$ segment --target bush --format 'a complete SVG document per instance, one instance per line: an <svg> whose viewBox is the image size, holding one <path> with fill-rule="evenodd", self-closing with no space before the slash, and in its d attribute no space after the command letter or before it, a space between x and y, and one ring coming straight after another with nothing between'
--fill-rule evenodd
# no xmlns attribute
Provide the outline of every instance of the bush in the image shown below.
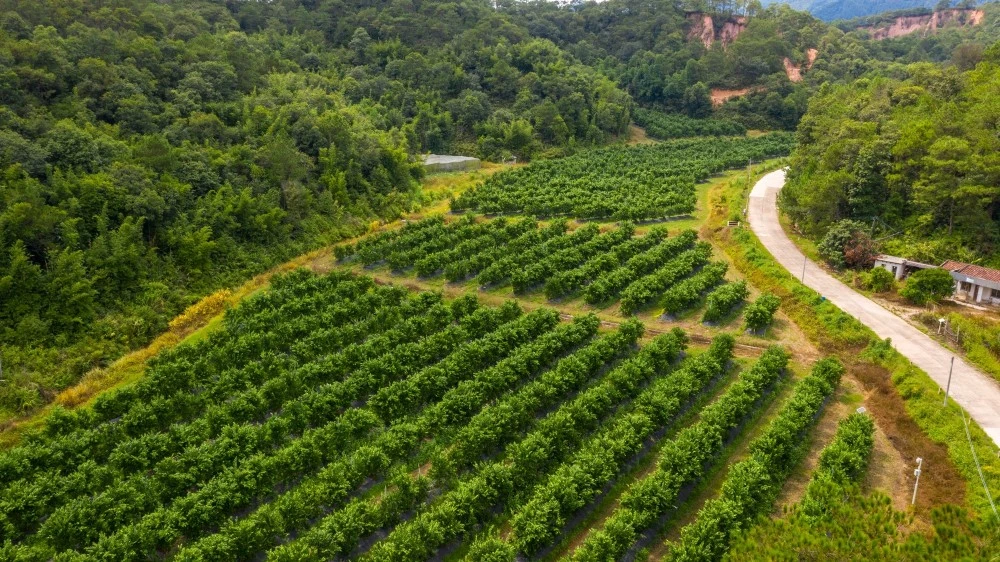
<svg viewBox="0 0 1000 562"><path fill-rule="evenodd" d="M923 305L929 302L936 302L952 294L954 290L954 280L948 271L940 268L933 268L918 271L909 276L905 285L900 292L901 295L916 304Z"/></svg>
<svg viewBox="0 0 1000 562"><path fill-rule="evenodd" d="M863 288L870 290L876 293L882 293L890 291L895 288L895 277L891 272L881 267L877 267L869 271L861 274L861 284Z"/></svg>
<svg viewBox="0 0 1000 562"><path fill-rule="evenodd" d="M733 310L745 301L749 294L745 280L734 283L729 283L721 286L711 292L707 298L708 305L703 317L703 321L708 322L716 322L721 320L733 312Z"/></svg>
<svg viewBox="0 0 1000 562"><path fill-rule="evenodd" d="M744 320L747 328L756 333L765 329L773 322L773 318L780 304L780 299L776 296L767 292L747 306L744 313Z"/></svg>
<svg viewBox="0 0 1000 562"><path fill-rule="evenodd" d="M852 267L869 267L875 258L875 245L866 231L866 225L857 221L847 219L838 222L830 227L818 247L820 253L829 264L837 268Z"/></svg>

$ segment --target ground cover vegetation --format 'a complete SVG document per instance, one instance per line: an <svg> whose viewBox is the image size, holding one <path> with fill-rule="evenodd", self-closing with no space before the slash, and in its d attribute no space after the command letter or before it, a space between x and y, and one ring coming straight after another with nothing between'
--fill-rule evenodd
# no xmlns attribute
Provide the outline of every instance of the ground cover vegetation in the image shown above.
<svg viewBox="0 0 1000 562"><path fill-rule="evenodd" d="M976 559L996 550L1000 537L989 523L970 518L968 513L954 505L938 508L932 513L933 529L929 536L921 533L905 535L897 531L911 516L894 509L888 497L878 490L866 496L857 486L872 453L874 426L872 419L864 413L853 413L840 422L835 438L822 451L817 468L801 500L780 518L762 520L749 530L739 533L725 559L733 561L768 559L789 560L820 556L841 559L863 558L885 560L936 559Z"/></svg>
<svg viewBox="0 0 1000 562"><path fill-rule="evenodd" d="M723 282L727 269L727 263L710 261L713 252L708 244L698 241L694 230L685 230L669 237L665 228L655 226L642 236L634 236L635 226L627 222L604 230L595 223L587 223L569 232L567 221L562 219L543 224L528 218L481 220L472 215L448 222L441 217L432 217L408 224L399 230L362 239L359 243L339 246L334 250L341 266L363 265L366 269L387 266L395 275L415 273L423 280L443 275L451 283L471 282L483 290L497 290L509 285L516 296L541 291L547 299L565 301L582 296L586 302L598 308L606 308L618 301L620 314L629 315L653 305L674 316L698 306L708 291ZM746 284L738 281L713 297L707 314L711 321L722 320L746 295Z"/></svg>
<svg viewBox="0 0 1000 562"><path fill-rule="evenodd" d="M648 136L663 140L675 138L706 136L725 136L742 135L746 133L746 128L741 124L732 120L705 118L693 118L683 114L665 113L639 107L633 111L633 119L638 126L642 127Z"/></svg>
<svg viewBox="0 0 1000 562"><path fill-rule="evenodd" d="M338 20L311 16L309 26L292 28L287 11L331 13L314 2L228 3L189 0L169 4L132 0L110 7L98 2L8 2L0 6L3 102L0 118L0 166L4 181L0 205L0 352L5 369L0 409L5 415L32 410L94 366L103 365L166 329L167 321L207 292L238 282L305 251L364 231L371 219L396 217L420 202L417 183L423 173L413 154L461 149L496 159L511 154L526 158L546 147L603 143L628 129L631 100L613 81L490 9L486 2L467 2L465 16L439 17L415 9L397 32L369 35L362 6L337 6ZM515 104L521 77L536 81L536 91Z"/></svg>
<svg viewBox="0 0 1000 562"><path fill-rule="evenodd" d="M729 182L719 194L709 222L713 241L721 246L736 268L755 286L776 296L782 310L823 349L837 354L869 395L869 412L881 427L891 427L911 443L900 448L904 457L936 457L935 466L954 466L961 480L939 475L965 491L948 505L931 514L934 532L906 533L914 515L898 511L884 492L852 490L834 492L836 500L831 502L834 518L816 527L795 526L803 542L791 541L789 545L800 544L807 555L852 558L851 549L858 545L858 552L880 552L888 559L905 559L914 552L938 552L943 557L982 556L992 551L1000 538L991 507L977 468L977 460L983 467L986 484L991 491L997 489L995 445L984 432L967 419L967 415L952 403L942 409L938 385L893 349L891 340L881 341L855 319L844 314L781 267L747 229L723 229L726 219L740 214L752 183L741 177ZM857 526L856 540L838 541L839 531ZM740 559L757 559L746 547L753 539L742 544ZM894 532L882 537L886 521L893 521ZM799 557L795 545L782 556ZM773 168L761 168L755 172L757 178ZM935 550L924 550L929 542L936 543ZM780 545L780 539L767 544Z"/></svg>
<svg viewBox="0 0 1000 562"><path fill-rule="evenodd" d="M0 5L0 174L0 356L5 369L0 401L3 417L33 410L86 371L148 341L198 296L246 278L296 254L371 230L379 232L334 248L333 274L284 274L192 339L153 358L145 375L72 411L54 407L43 425L0 455L0 559L294 560L326 558L416 560L449 555L475 560L545 554L654 448L656 469L633 482L611 519L588 535L574 557L633 551L685 490L727 461L732 441L756 416L787 372L788 354L776 346L734 362L735 338L695 323L715 338L707 348L691 348L681 329L649 329L629 315L655 307L680 320L708 300L704 321L717 324L734 316L749 291L694 231L641 225L695 210L696 184L728 168L788 153L795 139L787 133L731 137L750 128L793 128L816 85L883 71L916 81L925 67L887 63L906 43L871 43L783 7L762 10L754 1L694 6L723 21L750 18L740 37L703 43L684 4L617 0L561 8L546 2L427 2L372 5L342 0L246 2L124 0L116 3L11 0ZM840 364L828 359L818 363L695 522L682 533L678 555L717 558L769 505L797 461L809 426L840 375ZM455 197L451 209L522 217L432 216L387 229L378 225L425 203L419 154L434 151L533 161ZM498 298L454 297L374 281L385 267L390 271L524 297L538 292L555 303L580 298L598 310L618 303L616 321ZM654 136L717 135L651 146L595 148L626 134L638 101ZM871 336L829 306L808 302L840 342L869 343ZM744 322L758 334L774 321L778 298L766 293L747 306ZM814 45L828 49L798 84L790 81L781 63L805 64ZM742 99L712 110L711 87L750 88ZM934 52L906 51L915 60L940 59L954 35L925 42ZM788 298L784 277L756 285ZM957 426L950 420L931 428L952 439ZM736 382L715 388L739 364ZM900 385L915 377L901 365Z"/></svg>
<svg viewBox="0 0 1000 562"><path fill-rule="evenodd" d="M950 345L957 345L965 354L968 359L993 377L1000 380L1000 322L988 312L971 313L965 310L952 308L948 310L925 311L918 314L915 319L930 333L937 335L941 327L940 319L945 319L950 333L954 335L946 341Z"/></svg>

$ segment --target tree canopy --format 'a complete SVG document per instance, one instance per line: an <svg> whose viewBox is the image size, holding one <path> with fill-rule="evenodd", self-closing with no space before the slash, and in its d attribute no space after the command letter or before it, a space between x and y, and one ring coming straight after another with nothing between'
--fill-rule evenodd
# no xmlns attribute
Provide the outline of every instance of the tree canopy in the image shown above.
<svg viewBox="0 0 1000 562"><path fill-rule="evenodd" d="M812 100L798 130L799 145L793 156L789 186L783 191L782 206L806 232L818 236L839 220L850 219L889 226L883 244L887 252L934 263L951 259L1000 263L1000 162L997 158L1000 140L995 133L1000 113L996 95L1000 84L998 49L995 45L976 68L962 73L955 65L944 68L926 63L910 65L908 79L877 78L860 80L849 85L823 87Z"/></svg>

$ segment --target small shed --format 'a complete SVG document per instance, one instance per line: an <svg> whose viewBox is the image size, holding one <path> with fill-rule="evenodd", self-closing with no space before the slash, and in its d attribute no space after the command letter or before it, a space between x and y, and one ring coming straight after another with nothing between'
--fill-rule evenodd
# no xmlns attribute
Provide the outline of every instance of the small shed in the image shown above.
<svg viewBox="0 0 1000 562"><path fill-rule="evenodd" d="M444 155L428 154L423 157L424 170L428 173L467 171L476 170L481 167L481 163L480 159L473 157L453 155Z"/></svg>
<svg viewBox="0 0 1000 562"><path fill-rule="evenodd" d="M874 267L880 267L891 272L897 281L906 278L916 270L934 268L937 266L909 260L903 258L889 255L881 254L875 257Z"/></svg>
<svg viewBox="0 0 1000 562"><path fill-rule="evenodd" d="M947 260L940 267L949 271L955 280L955 297L968 301L984 304L1000 305L1000 270L959 262L952 260Z"/></svg>

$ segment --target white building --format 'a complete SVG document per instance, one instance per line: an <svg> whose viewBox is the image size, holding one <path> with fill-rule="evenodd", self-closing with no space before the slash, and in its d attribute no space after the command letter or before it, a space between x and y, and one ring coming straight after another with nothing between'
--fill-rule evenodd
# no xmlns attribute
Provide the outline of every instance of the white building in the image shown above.
<svg viewBox="0 0 1000 562"><path fill-rule="evenodd" d="M986 304L1000 305L1000 270L949 260L941 264L942 268L948 270L956 281L955 290L955 297L970 302Z"/></svg>
<svg viewBox="0 0 1000 562"><path fill-rule="evenodd" d="M875 257L874 267L881 267L891 272L897 281L901 280L907 277L916 270L923 269L935 268L936 266L909 260L894 256L881 254Z"/></svg>

